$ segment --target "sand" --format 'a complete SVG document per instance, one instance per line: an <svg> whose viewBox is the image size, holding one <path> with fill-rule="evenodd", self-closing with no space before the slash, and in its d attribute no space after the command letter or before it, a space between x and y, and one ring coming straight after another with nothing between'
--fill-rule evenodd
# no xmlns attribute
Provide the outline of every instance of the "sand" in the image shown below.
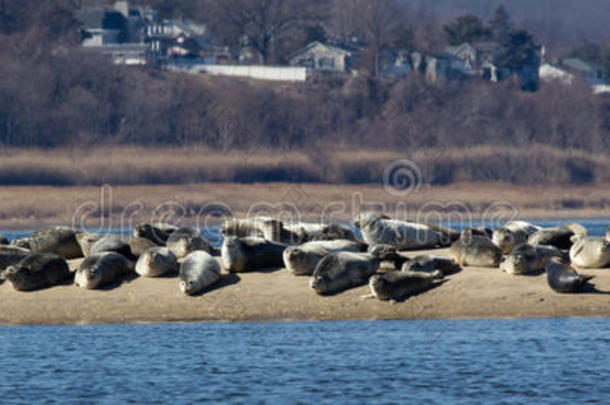
<svg viewBox="0 0 610 405"><path fill-rule="evenodd" d="M588 316L610 316L610 270L586 270L581 272L595 275L593 291L579 294L557 294L548 287L545 274L534 276L512 276L495 269L467 267L457 274L449 276L442 285L400 303L393 304L372 299L360 299L369 292L368 285L352 289L334 296L325 297L317 295L309 287L309 277L296 277L283 269L271 272L246 273L235 275L224 273L221 283L200 296L188 297L179 292L177 277L153 279L138 277L104 290L86 290L72 285L56 287L29 293L15 291L7 281L0 285L0 324L7 325L38 324L92 324L189 321L277 321L465 318L510 318ZM436 254L443 254L446 250L435 250ZM76 266L79 261L72 261L70 266Z"/></svg>

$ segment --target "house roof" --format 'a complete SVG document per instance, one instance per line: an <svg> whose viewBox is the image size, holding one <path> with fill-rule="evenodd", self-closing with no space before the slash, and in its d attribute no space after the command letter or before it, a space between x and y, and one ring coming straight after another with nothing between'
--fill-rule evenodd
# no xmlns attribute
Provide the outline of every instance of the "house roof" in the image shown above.
<svg viewBox="0 0 610 405"><path fill-rule="evenodd" d="M317 46L322 46L330 51L345 55L346 56L350 56L351 52L348 50L341 47L323 43L319 41L313 41L307 45L303 48L290 55L291 59L297 56L306 52Z"/></svg>
<svg viewBox="0 0 610 405"><path fill-rule="evenodd" d="M597 64L592 62L588 62L578 58L566 58L561 61L561 65L573 70L581 72L591 72L599 70L601 68Z"/></svg>
<svg viewBox="0 0 610 405"><path fill-rule="evenodd" d="M125 20L124 16L120 12L113 10L96 7L91 8L86 8L79 10L75 13L76 18L80 21L84 29L120 29L124 26Z"/></svg>

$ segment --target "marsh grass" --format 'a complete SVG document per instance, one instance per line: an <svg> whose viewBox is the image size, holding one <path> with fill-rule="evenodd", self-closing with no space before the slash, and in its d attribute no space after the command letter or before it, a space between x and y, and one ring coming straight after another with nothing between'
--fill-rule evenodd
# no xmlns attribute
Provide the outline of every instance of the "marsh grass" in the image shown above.
<svg viewBox="0 0 610 405"><path fill-rule="evenodd" d="M280 182L342 184L379 184L385 168L393 159L408 158L417 164L426 183L441 185L462 182L489 182L498 181L516 184L592 184L610 181L610 158L602 154L598 155L575 151L568 152L539 145L526 149L481 146L468 149L431 149L415 151L378 151L320 148L299 152L260 149L224 152L200 147L178 148L107 147L44 150L40 149L6 149L0 152L0 185L33 185L78 186L107 184L130 185L188 184L205 182L252 183Z"/></svg>

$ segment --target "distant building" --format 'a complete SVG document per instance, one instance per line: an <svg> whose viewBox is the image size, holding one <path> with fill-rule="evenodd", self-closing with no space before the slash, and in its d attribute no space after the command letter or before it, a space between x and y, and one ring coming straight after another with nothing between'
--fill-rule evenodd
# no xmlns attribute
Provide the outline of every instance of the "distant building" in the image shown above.
<svg viewBox="0 0 610 405"><path fill-rule="evenodd" d="M467 76L478 76L494 82L501 81L501 76L500 69L496 66L495 61L501 47L499 43L492 41L484 41L471 44L467 42L457 46L449 46L445 48L445 53L452 55L463 61L464 65L464 69L463 73Z"/></svg>
<svg viewBox="0 0 610 405"><path fill-rule="evenodd" d="M410 58L409 52L407 50L385 49L381 55L381 76L386 77L400 79L407 77L413 70L412 64Z"/></svg>
<svg viewBox="0 0 610 405"><path fill-rule="evenodd" d="M354 55L353 51L343 47L323 43L318 41L314 41L292 55L290 59L290 65L304 67L315 71L324 72L347 73L352 69L352 59Z"/></svg>
<svg viewBox="0 0 610 405"><path fill-rule="evenodd" d="M564 70L559 67L552 65L548 63L545 63L540 65L539 72L539 76L542 81L549 82L556 81L560 82L564 84L572 84L574 76L568 72Z"/></svg>
<svg viewBox="0 0 610 405"><path fill-rule="evenodd" d="M604 85L606 82L606 77L604 68L596 63L587 61L577 58L566 58L561 60L559 65L561 69L581 78L591 85Z"/></svg>

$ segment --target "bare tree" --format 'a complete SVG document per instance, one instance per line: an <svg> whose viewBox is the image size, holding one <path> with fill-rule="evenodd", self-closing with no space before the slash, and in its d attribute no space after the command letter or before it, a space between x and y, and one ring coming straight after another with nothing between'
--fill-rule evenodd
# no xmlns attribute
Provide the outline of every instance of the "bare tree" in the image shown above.
<svg viewBox="0 0 610 405"><path fill-rule="evenodd" d="M215 12L219 17L218 21L228 24L238 39L245 36L250 41L248 45L260 52L263 63L268 64L273 58L273 53L275 44L297 30L302 29L309 23L318 22L323 17L322 12L324 2L318 0L305 3L298 0L227 0L217 4Z"/></svg>

